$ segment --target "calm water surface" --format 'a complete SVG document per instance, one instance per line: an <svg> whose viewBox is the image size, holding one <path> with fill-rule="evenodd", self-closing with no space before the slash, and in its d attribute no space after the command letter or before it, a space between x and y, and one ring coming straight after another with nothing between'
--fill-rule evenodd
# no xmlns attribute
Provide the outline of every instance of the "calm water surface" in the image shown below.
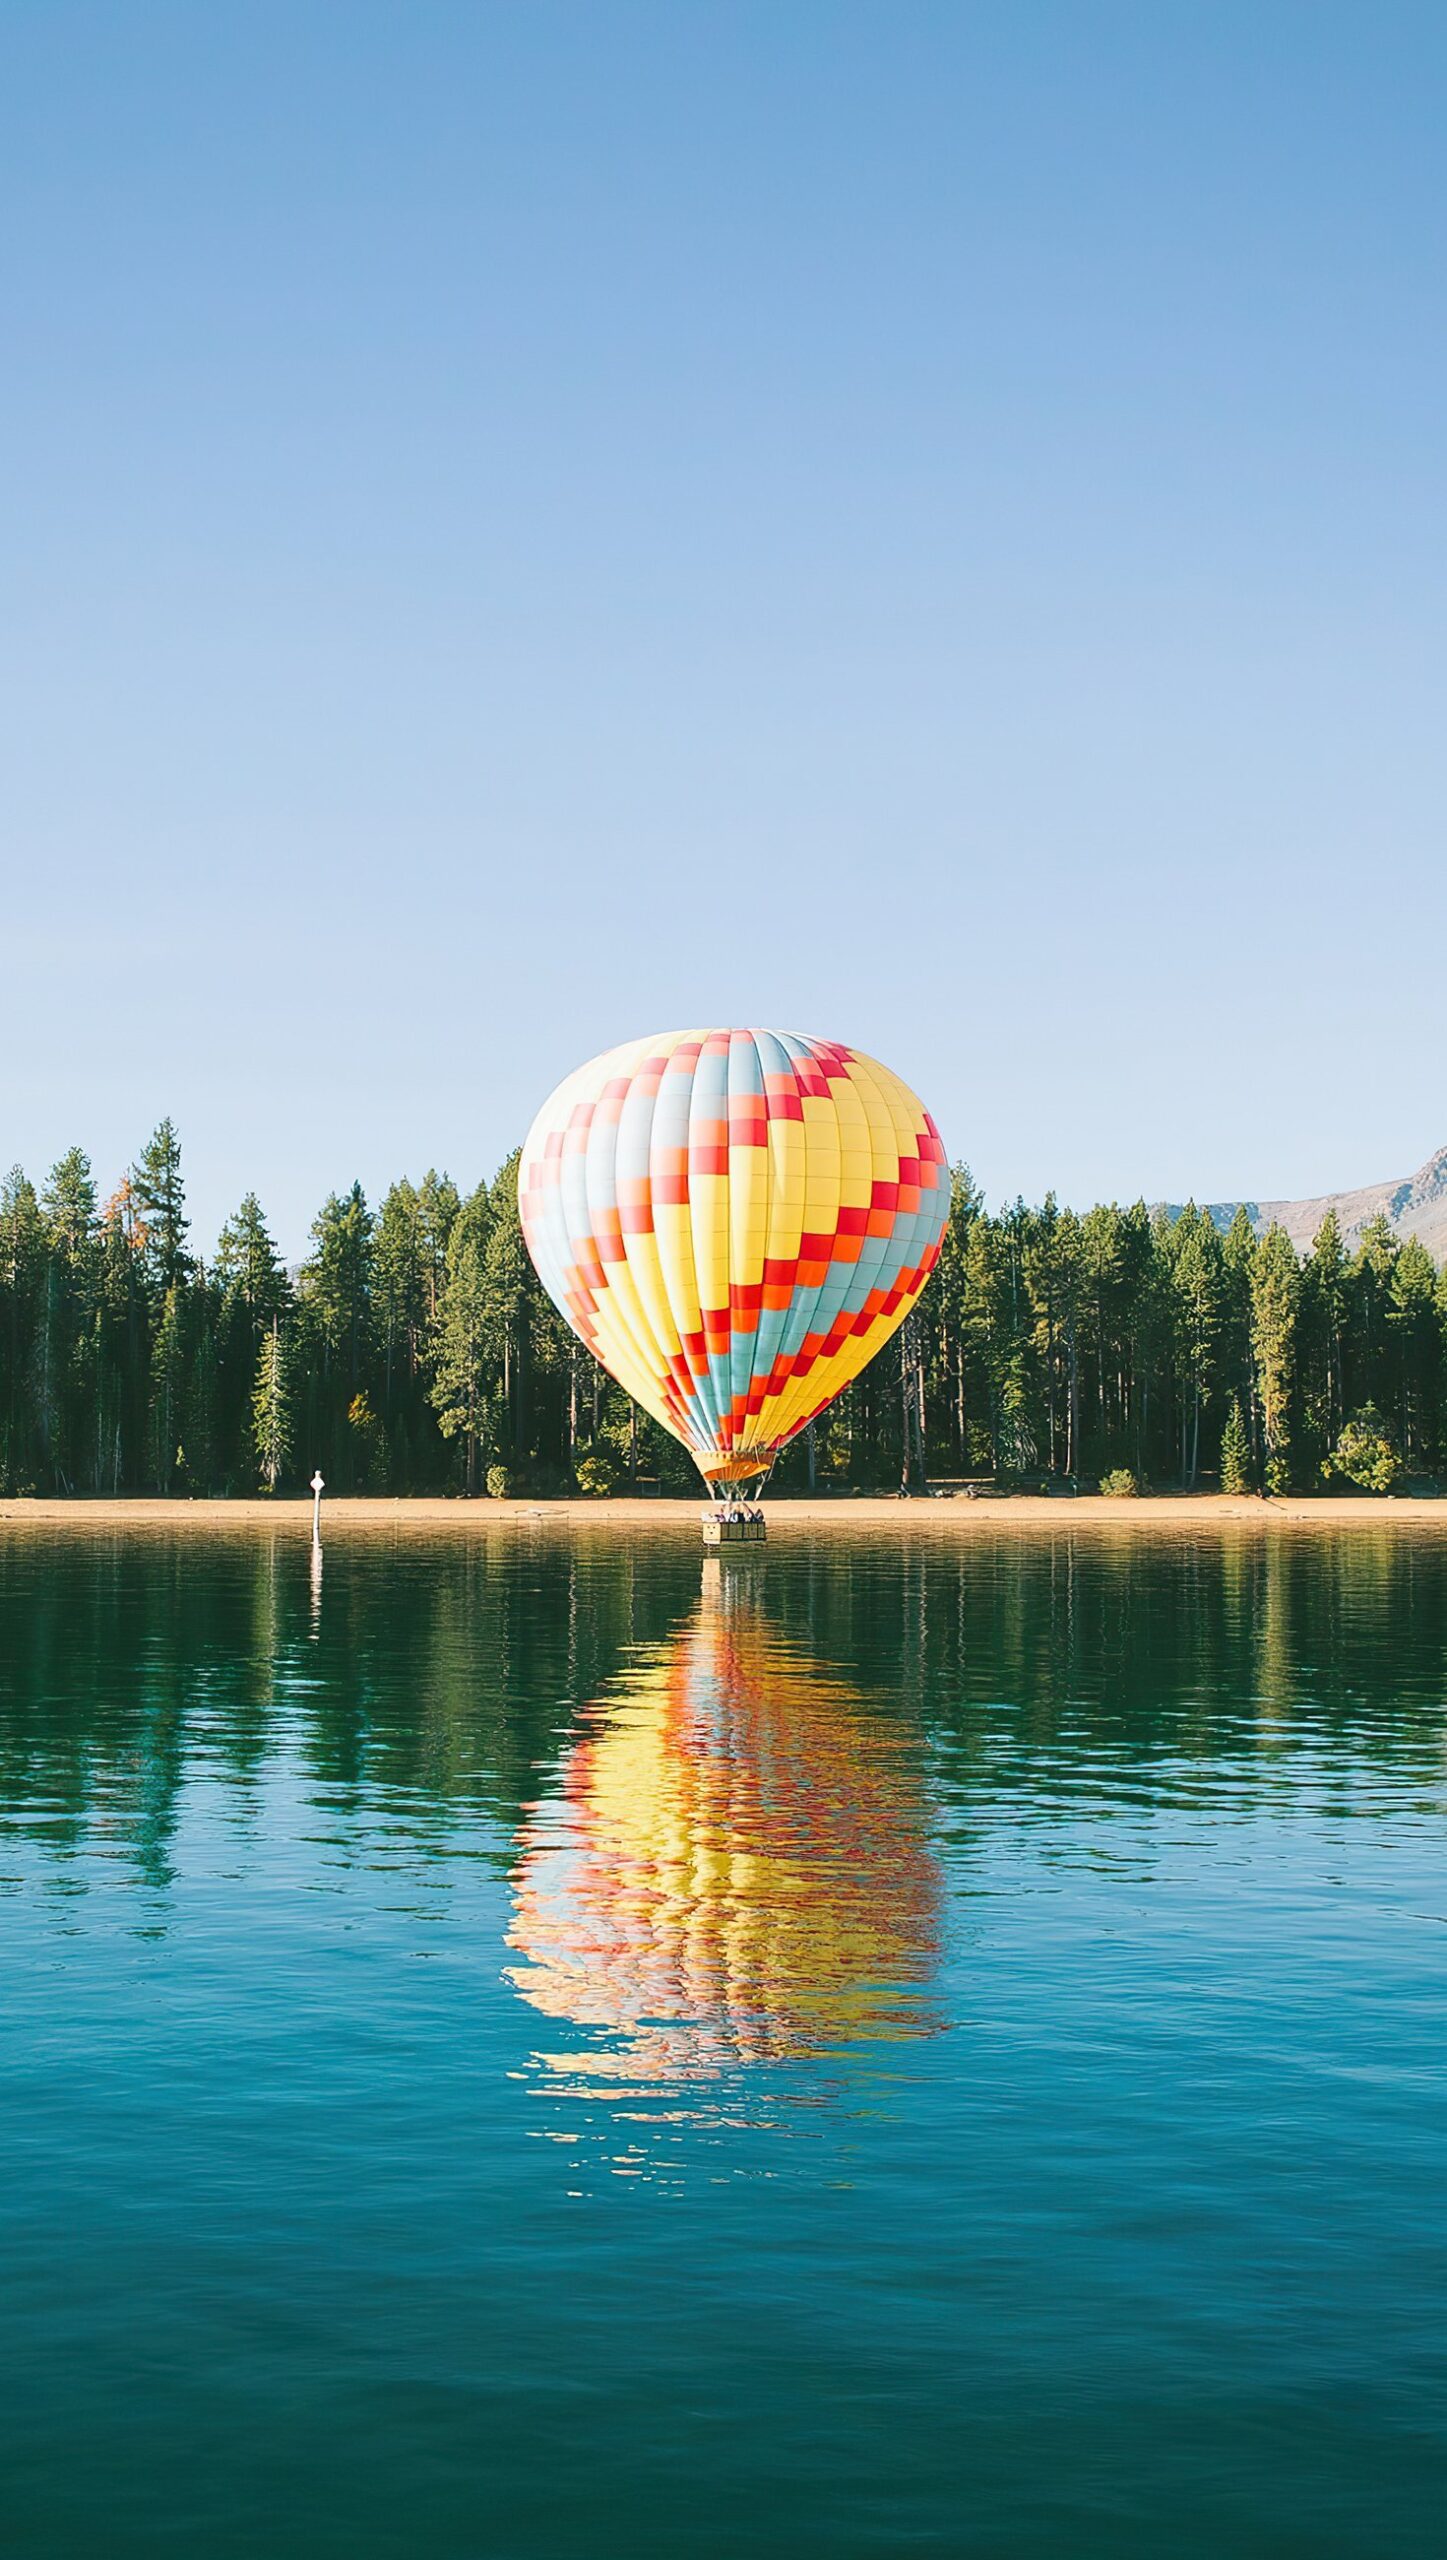
<svg viewBox="0 0 1447 2560"><path fill-rule="evenodd" d="M704 1565L691 1532L468 1525L465 1532L335 1536L319 1568L293 1533L0 1532L0 2511L7 2554L713 2560L713 2555L1399 2555L1440 2552L1447 2477L1447 1543L1416 1530L1214 1535L775 1533L766 1556Z"/></svg>

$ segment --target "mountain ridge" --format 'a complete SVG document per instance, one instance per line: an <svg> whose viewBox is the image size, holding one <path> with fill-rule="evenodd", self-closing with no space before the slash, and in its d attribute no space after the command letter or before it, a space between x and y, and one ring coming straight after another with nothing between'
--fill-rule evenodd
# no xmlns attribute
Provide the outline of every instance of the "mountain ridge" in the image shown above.
<svg viewBox="0 0 1447 2560"><path fill-rule="evenodd" d="M1439 1264L1447 1259L1447 1145L1437 1150L1414 1175L1309 1199L1212 1202L1201 1205L1223 1233L1243 1208L1256 1233L1263 1234L1272 1224L1280 1224L1301 1254L1309 1253L1315 1235L1328 1211L1335 1211L1346 1248L1354 1249L1365 1226L1378 1215L1385 1217L1399 1241L1417 1236ZM1173 1220L1181 1214L1185 1203L1164 1203L1165 1214Z"/></svg>

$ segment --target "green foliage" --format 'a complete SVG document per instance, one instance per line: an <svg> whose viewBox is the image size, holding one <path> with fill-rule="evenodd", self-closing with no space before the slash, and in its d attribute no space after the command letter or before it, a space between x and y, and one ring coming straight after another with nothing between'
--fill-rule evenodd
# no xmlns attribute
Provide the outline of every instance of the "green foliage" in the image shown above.
<svg viewBox="0 0 1447 2560"><path fill-rule="evenodd" d="M1351 1310L1351 1290L1347 1261L1335 1213L1329 1212L1319 1228L1302 1275L1300 1338L1302 1374L1302 1421L1310 1452L1317 1455L1330 1447L1341 1427L1347 1339Z"/></svg>
<svg viewBox="0 0 1447 2560"><path fill-rule="evenodd" d="M1296 1335L1301 1293L1301 1267L1289 1238L1279 1225L1273 1225L1259 1244L1251 1266L1252 1345L1264 1442L1264 1479L1267 1493L1281 1493L1289 1488L1291 1452L1291 1403L1296 1361Z"/></svg>
<svg viewBox="0 0 1447 2560"><path fill-rule="evenodd" d="M485 1482L487 1495L494 1499L506 1499L511 1492L513 1481L512 1471L505 1464L497 1463L487 1467Z"/></svg>
<svg viewBox="0 0 1447 2560"><path fill-rule="evenodd" d="M298 1277L298 1364L305 1386L300 1422L306 1445L316 1451L324 1473L339 1493L367 1488L368 1447L351 1426L350 1406L370 1374L375 1349L373 1219L360 1185L354 1182L347 1193L330 1195L312 1225L312 1250Z"/></svg>
<svg viewBox="0 0 1447 2560"><path fill-rule="evenodd" d="M1405 1463L1430 1467L1438 1448L1442 1422L1443 1348L1438 1309L1438 1272L1421 1240L1414 1237L1406 1241L1397 1253L1387 1284L1385 1321L1388 1386Z"/></svg>
<svg viewBox="0 0 1447 2560"><path fill-rule="evenodd" d="M179 1138L165 1121L112 1197L102 1202L82 1150L64 1153L38 1191L19 1168L0 1184L0 1492L233 1491L321 1469L333 1491L479 1491L496 1468L517 1482L601 1491L641 1483L683 1493L695 1483L690 1457L601 1371L540 1290L517 1219L515 1156L463 1200L443 1172L391 1184L375 1213L356 1183L323 1204L300 1272L287 1273L254 1192L228 1217L209 1268L189 1250ZM1258 1239L1242 1211L1224 1234L1195 1206L1175 1217L1107 1202L1079 1215L1053 1199L988 1211L964 1165L953 1167L953 1220L928 1291L907 1326L813 1429L815 1482L845 1488L991 1475L1003 1482L1097 1480L1190 1486L1219 1467L1223 1491L1377 1479L1385 1462L1357 1430L1370 1406L1396 1465L1415 1476L1447 1469L1447 1284L1423 1248L1375 1220L1350 1252L1328 1218L1303 1265L1281 1230ZM810 1449L802 1435L779 1463L781 1489L807 1485Z"/></svg>
<svg viewBox="0 0 1447 2560"><path fill-rule="evenodd" d="M359 1183L354 1183L347 1194L330 1196L312 1225L313 1252L301 1270L300 1281L302 1300L329 1365L345 1378L349 1396L355 1389L369 1347L373 1266L373 1222Z"/></svg>
<svg viewBox="0 0 1447 2560"><path fill-rule="evenodd" d="M1099 1488L1101 1495L1112 1498L1133 1498L1138 1496L1140 1488L1135 1474L1129 1468L1119 1468L1108 1471L1101 1479Z"/></svg>
<svg viewBox="0 0 1447 2560"><path fill-rule="evenodd" d="M1377 1408L1369 1403L1347 1421L1322 1471L1328 1480L1339 1479L1371 1493L1387 1493L1402 1475L1402 1459Z"/></svg>
<svg viewBox="0 0 1447 2560"><path fill-rule="evenodd" d="M182 1410L185 1344L182 1296L179 1283L173 1283L166 1290L151 1356L151 1413L154 1486L160 1494L171 1492L176 1465L182 1454L178 1439Z"/></svg>
<svg viewBox="0 0 1447 2560"><path fill-rule="evenodd" d="M292 1453L292 1407L285 1345L281 1335L279 1318L275 1317L261 1344L251 1404L252 1437L259 1473L268 1491L274 1493Z"/></svg>
<svg viewBox="0 0 1447 2560"><path fill-rule="evenodd" d="M465 1454L465 1491L476 1492L479 1448L490 1422L489 1388L495 1366L489 1316L486 1259L491 1201L483 1184L462 1205L451 1226L434 1332L432 1398L441 1432L449 1440L461 1438Z"/></svg>
<svg viewBox="0 0 1447 2560"><path fill-rule="evenodd" d="M42 1302L49 1284L48 1261L50 1246L33 1185L17 1165L0 1186L0 1492L13 1493L35 1489L42 1458L38 1443L37 1414L32 1388L34 1347Z"/></svg>
<svg viewBox="0 0 1447 2560"><path fill-rule="evenodd" d="M533 1343L540 1311L540 1293L522 1235L517 1196L518 1149L503 1163L490 1189L487 1234L482 1267L482 1310L496 1365L494 1384L497 1428L502 1444L520 1456L528 1441Z"/></svg>
<svg viewBox="0 0 1447 2560"><path fill-rule="evenodd" d="M1221 1446L1220 1473L1220 1490L1225 1495L1243 1496L1255 1491L1255 1482L1250 1441L1240 1398L1233 1395L1230 1401Z"/></svg>
<svg viewBox="0 0 1447 2560"><path fill-rule="evenodd" d="M89 1159L80 1148L71 1148L52 1170L41 1198L40 1207L47 1239L58 1257L71 1273L83 1271L93 1250L97 1232L97 1201Z"/></svg>
<svg viewBox="0 0 1447 2560"><path fill-rule="evenodd" d="M221 1230L212 1271L225 1300L243 1309L258 1336L288 1309L291 1288L255 1192L249 1192Z"/></svg>
<svg viewBox="0 0 1447 2560"><path fill-rule="evenodd" d="M1187 1486L1195 1486L1199 1472L1202 1422L1209 1411L1217 1380L1220 1344L1227 1307L1227 1282L1220 1237L1210 1218L1190 1204L1175 1225L1158 1238L1168 1270L1167 1305L1182 1393L1181 1473Z"/></svg>
<svg viewBox="0 0 1447 2560"><path fill-rule="evenodd" d="M372 1493L384 1492L387 1486L388 1468L388 1451L385 1433L366 1390L359 1390L348 1406L347 1423L352 1442L351 1482L357 1489Z"/></svg>
<svg viewBox="0 0 1447 2560"><path fill-rule="evenodd" d="M179 1138L169 1116L160 1122L132 1170L130 1180L135 1217L135 1237L147 1280L162 1295L177 1286L187 1269L185 1242L188 1233Z"/></svg>
<svg viewBox="0 0 1447 2560"><path fill-rule="evenodd" d="M375 1229L373 1268L373 1309L376 1331L382 1343L389 1403L394 1369L403 1362L414 1371L428 1318L423 1265L420 1200L415 1187L405 1179L393 1184L384 1198Z"/></svg>

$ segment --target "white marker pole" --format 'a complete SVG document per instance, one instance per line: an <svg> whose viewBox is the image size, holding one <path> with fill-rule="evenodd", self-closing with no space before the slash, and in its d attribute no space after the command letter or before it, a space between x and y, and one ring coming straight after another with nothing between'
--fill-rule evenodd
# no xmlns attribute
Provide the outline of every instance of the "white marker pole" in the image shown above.
<svg viewBox="0 0 1447 2560"><path fill-rule="evenodd" d="M313 1525L313 1543L320 1545L320 1506L321 1496L324 1489L324 1479L318 1469L311 1478L311 1488L314 1498Z"/></svg>

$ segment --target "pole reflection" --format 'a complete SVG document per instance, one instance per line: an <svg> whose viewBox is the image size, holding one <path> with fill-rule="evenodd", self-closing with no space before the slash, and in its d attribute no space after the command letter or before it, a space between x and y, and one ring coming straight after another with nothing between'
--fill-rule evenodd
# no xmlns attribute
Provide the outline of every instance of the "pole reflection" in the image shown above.
<svg viewBox="0 0 1447 2560"><path fill-rule="evenodd" d="M526 1811L513 1878L510 1981L542 2015L596 2033L582 2048L537 2057L546 2068L584 2080L698 2081L747 2064L807 2058L860 2041L928 2035L939 2025L926 1997L938 1960L941 1878L931 1850L920 1731L892 1702L876 1705L770 1626L752 1569L710 1562L695 1615L665 1643L642 1654L587 1711L552 1792Z"/></svg>

